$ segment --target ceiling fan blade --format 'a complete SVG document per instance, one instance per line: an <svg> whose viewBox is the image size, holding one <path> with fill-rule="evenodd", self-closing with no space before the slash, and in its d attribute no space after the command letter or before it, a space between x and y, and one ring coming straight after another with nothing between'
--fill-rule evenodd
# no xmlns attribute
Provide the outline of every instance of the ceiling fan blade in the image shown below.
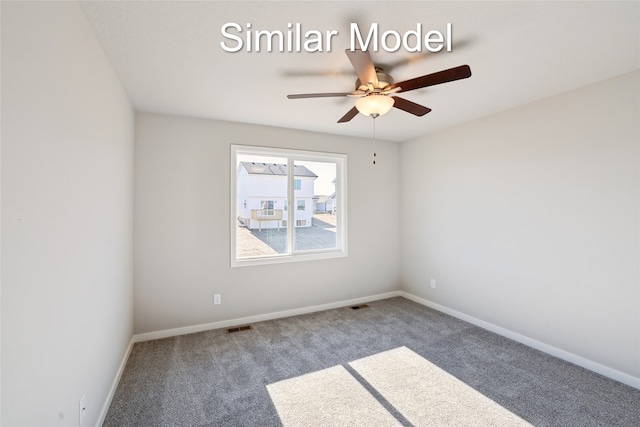
<svg viewBox="0 0 640 427"><path fill-rule="evenodd" d="M337 123L342 123L347 122L354 118L359 112L357 108L355 106L341 118L339 119Z"/></svg>
<svg viewBox="0 0 640 427"><path fill-rule="evenodd" d="M430 112L432 110L429 108L397 96L393 96L394 102L393 107L397 108L417 116L422 116Z"/></svg>
<svg viewBox="0 0 640 427"><path fill-rule="evenodd" d="M445 70L430 74L400 82L394 83L390 88L400 87L403 89L399 92L404 92L458 80L467 78L471 76L471 71L469 65L460 66Z"/></svg>
<svg viewBox="0 0 640 427"><path fill-rule="evenodd" d="M352 50L346 49L345 51L353 67L356 72L361 83L365 85L371 82L374 87L378 87L378 80L374 65L369 52L360 50Z"/></svg>
<svg viewBox="0 0 640 427"><path fill-rule="evenodd" d="M332 97L338 97L347 96L351 94L351 92L342 92L340 93L321 93L299 94L293 94L287 95L288 100L289 99L296 99L309 98Z"/></svg>

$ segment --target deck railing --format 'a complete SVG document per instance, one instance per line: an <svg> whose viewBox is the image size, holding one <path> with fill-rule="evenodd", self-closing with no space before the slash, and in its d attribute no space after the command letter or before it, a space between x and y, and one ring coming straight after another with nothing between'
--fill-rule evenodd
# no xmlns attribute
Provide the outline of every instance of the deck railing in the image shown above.
<svg viewBox="0 0 640 427"><path fill-rule="evenodd" d="M282 219L283 210L279 209L251 209L251 219L258 221L259 231L261 231L261 227L262 221L277 221L278 231L280 228L280 222Z"/></svg>

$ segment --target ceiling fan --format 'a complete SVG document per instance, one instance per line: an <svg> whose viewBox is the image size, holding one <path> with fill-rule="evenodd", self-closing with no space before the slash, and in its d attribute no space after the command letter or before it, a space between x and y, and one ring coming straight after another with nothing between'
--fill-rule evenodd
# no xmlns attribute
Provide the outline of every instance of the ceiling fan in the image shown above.
<svg viewBox="0 0 640 427"><path fill-rule="evenodd" d="M431 109L393 94L404 92L467 78L471 76L471 71L469 65L464 65L425 75L400 82L395 83L392 77L384 73L382 69L375 67L368 50L344 50L358 76L355 86L355 90L351 92L325 93L293 94L286 96L290 99L329 97L339 97L346 96L359 98L352 109L339 119L338 123L348 122L358 114L358 112L375 118L384 114L394 107L417 116L422 116L428 113Z"/></svg>

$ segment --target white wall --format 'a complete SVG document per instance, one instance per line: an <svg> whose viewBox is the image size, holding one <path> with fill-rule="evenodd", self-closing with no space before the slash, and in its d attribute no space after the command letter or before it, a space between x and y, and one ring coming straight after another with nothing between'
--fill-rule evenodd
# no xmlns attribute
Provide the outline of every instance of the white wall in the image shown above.
<svg viewBox="0 0 640 427"><path fill-rule="evenodd" d="M95 425L133 333L132 249L133 243L133 156L134 114L127 97L78 5L74 2L2 2L2 155L1 164L2 186L2 310L2 426L78 426L79 400L86 393L87 413L83 426Z"/></svg>
<svg viewBox="0 0 640 427"><path fill-rule="evenodd" d="M202 324L352 299L397 290L399 286L399 229L397 207L399 200L399 145L377 142L378 163L372 166L372 142L367 139L343 137L234 123L138 113L136 121L135 185L135 333L141 333ZM230 171L230 144L256 145L344 153L348 154L348 257L328 260L230 268ZM213 306L213 293L221 293L222 305Z"/></svg>
<svg viewBox="0 0 640 427"><path fill-rule="evenodd" d="M634 73L553 97L402 144L401 153L402 247L401 277L402 289L422 298L591 361L631 377L640 378L640 278L639 274L640 192L639 72ZM429 278L436 279L436 290L429 287Z"/></svg>

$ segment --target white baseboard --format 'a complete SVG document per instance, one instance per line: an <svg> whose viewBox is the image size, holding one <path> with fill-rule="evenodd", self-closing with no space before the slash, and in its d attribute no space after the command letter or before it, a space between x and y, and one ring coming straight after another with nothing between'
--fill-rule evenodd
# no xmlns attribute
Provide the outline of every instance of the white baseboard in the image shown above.
<svg viewBox="0 0 640 427"><path fill-rule="evenodd" d="M112 401L116 391L118 385L124 370L130 354L134 344L135 343L132 337L125 353L119 367L110 389L99 416L96 425L96 427L102 426L106 417L107 413Z"/></svg>
<svg viewBox="0 0 640 427"><path fill-rule="evenodd" d="M242 318L238 318L203 324L140 334L134 335L133 342L140 342L171 337L181 335L234 326L251 323L288 317L305 314L364 303L368 302L400 296L400 291L394 291L381 294L353 299L295 309L288 310L252 316Z"/></svg>
<svg viewBox="0 0 640 427"><path fill-rule="evenodd" d="M538 350L587 369L640 390L640 379L606 366L574 354L528 337L455 310L416 296L404 291L399 291L399 295L413 301L480 327Z"/></svg>

